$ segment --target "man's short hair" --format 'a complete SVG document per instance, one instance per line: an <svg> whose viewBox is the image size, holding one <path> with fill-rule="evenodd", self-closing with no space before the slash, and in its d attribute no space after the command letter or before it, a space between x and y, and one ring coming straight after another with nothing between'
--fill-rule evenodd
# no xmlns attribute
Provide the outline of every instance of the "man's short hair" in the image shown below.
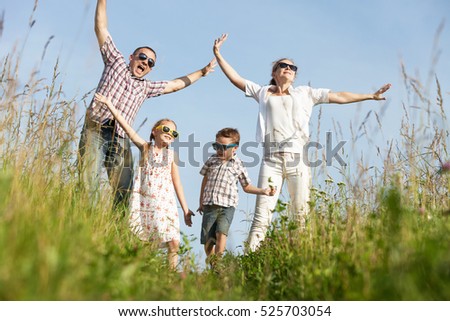
<svg viewBox="0 0 450 321"><path fill-rule="evenodd" d="M147 49L151 51L155 54L155 58L156 58L156 54L155 50L154 50L150 47L146 46L143 46L136 48L133 53L134 56L139 50L143 49Z"/></svg>

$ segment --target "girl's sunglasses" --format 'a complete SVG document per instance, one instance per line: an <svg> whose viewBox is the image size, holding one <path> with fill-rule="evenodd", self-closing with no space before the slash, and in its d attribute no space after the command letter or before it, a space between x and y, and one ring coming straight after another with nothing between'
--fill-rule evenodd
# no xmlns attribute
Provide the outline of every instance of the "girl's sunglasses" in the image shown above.
<svg viewBox="0 0 450 321"><path fill-rule="evenodd" d="M277 66L283 69L290 67L289 68L289 69L295 72L297 71L298 67L294 65L285 63L284 62L280 62Z"/></svg>
<svg viewBox="0 0 450 321"><path fill-rule="evenodd" d="M220 144L216 142L212 144L213 149L217 151L218 150L223 151L233 147L237 146L239 145L235 143L231 144Z"/></svg>
<svg viewBox="0 0 450 321"><path fill-rule="evenodd" d="M147 56L146 54L141 52L141 53L138 54L138 58L141 60L147 60L148 58L148 64L150 68L153 68L155 64L155 62L152 58L148 57Z"/></svg>
<svg viewBox="0 0 450 321"><path fill-rule="evenodd" d="M173 138L177 138L179 135L179 133L175 130L170 129L169 127L164 125L161 125L157 127L156 126L155 130L163 129L161 130L165 133L169 133Z"/></svg>

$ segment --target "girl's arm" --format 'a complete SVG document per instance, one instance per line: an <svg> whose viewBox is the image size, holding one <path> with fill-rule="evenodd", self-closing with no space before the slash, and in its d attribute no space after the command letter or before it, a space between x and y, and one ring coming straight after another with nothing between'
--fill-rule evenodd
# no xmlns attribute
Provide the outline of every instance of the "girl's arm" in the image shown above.
<svg viewBox="0 0 450 321"><path fill-rule="evenodd" d="M179 173L178 166L175 160L172 164L172 169L171 171L172 179L175 191L180 204L184 213L184 220L186 225L190 227L191 225L192 227L192 218L195 214L190 210L189 210L185 197ZM176 155L174 155L175 159Z"/></svg>
<svg viewBox="0 0 450 321"><path fill-rule="evenodd" d="M125 119L120 113L113 105L109 98L99 93L95 93L95 101L102 103L107 106L110 111L114 117L130 138L133 143L142 151L144 150L144 146L148 143L138 135L138 134L128 123Z"/></svg>
<svg viewBox="0 0 450 321"><path fill-rule="evenodd" d="M219 65L221 69L227 77L236 87L245 92L245 79L240 76L237 72L223 57L220 52L220 46L224 43L228 36L227 34L223 34L221 37L215 40L213 48L213 52Z"/></svg>

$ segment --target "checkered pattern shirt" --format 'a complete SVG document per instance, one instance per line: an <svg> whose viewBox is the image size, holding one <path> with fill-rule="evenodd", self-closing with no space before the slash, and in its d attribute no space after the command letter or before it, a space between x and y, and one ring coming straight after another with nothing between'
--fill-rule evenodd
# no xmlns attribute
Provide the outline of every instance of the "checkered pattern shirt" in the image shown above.
<svg viewBox="0 0 450 321"><path fill-rule="evenodd" d="M200 172L201 175L206 176L207 180L203 194L202 205L217 205L225 207L236 207L238 204L238 190L237 185L238 180L243 188L251 183L248 173L241 160L235 156L228 161L224 161L216 155L212 155L205 163Z"/></svg>
<svg viewBox="0 0 450 321"><path fill-rule="evenodd" d="M133 76L124 57L118 50L114 44L112 39L109 35L104 44L100 49L105 66L99 83L96 91L111 98L112 104L117 108L128 123L132 126L137 113L145 99L161 95L168 81L152 81L141 78L137 78ZM102 104L95 103L93 99L88 110L88 117L99 124L114 118L107 107ZM126 136L124 130L118 125L115 131L122 137Z"/></svg>

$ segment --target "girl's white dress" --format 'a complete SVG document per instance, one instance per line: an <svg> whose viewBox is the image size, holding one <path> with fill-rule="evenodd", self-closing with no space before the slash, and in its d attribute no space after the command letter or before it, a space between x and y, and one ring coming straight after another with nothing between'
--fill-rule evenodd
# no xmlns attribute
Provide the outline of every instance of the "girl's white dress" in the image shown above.
<svg viewBox="0 0 450 321"><path fill-rule="evenodd" d="M149 150L148 160L143 167L138 168L130 201L130 226L132 230L141 240L148 241L156 241L163 244L169 241L175 240L180 241L180 224L171 172L174 155L173 151L169 149L164 149L156 153L152 146Z"/></svg>

